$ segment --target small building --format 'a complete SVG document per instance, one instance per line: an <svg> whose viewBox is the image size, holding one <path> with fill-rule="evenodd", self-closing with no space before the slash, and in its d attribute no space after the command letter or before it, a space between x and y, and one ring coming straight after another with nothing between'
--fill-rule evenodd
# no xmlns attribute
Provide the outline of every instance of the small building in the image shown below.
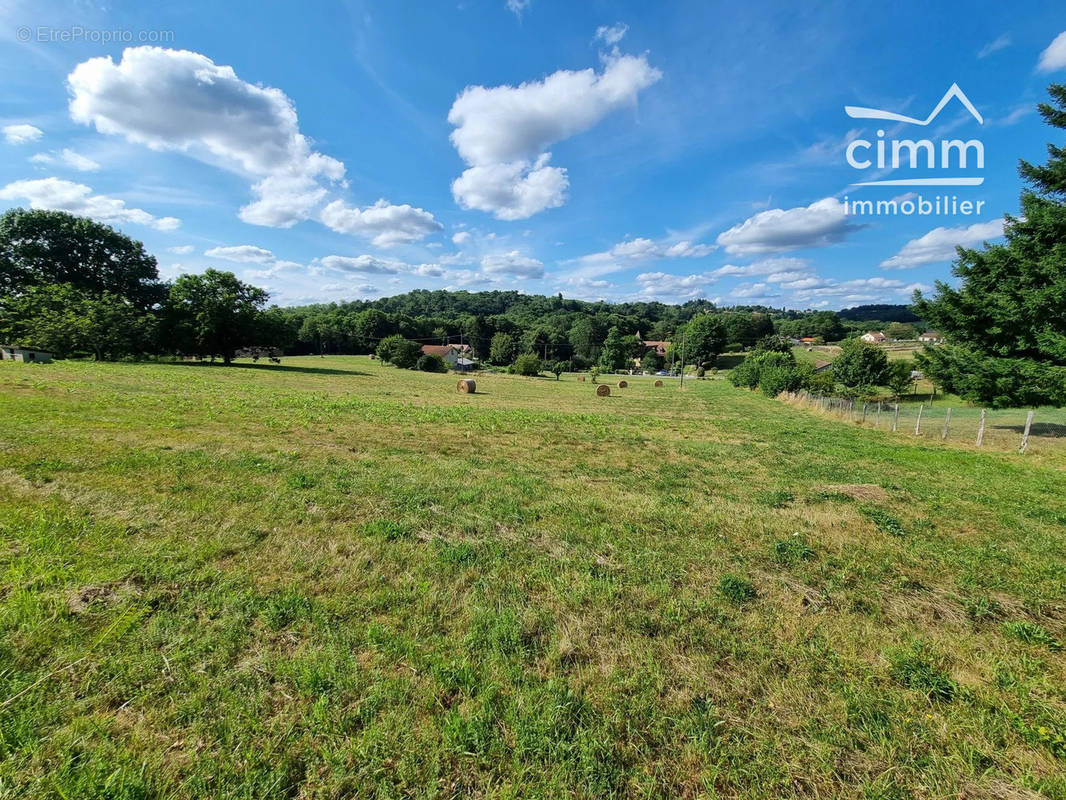
<svg viewBox="0 0 1066 800"><path fill-rule="evenodd" d="M812 345L820 343L820 337L802 337L797 341L802 345Z"/></svg>
<svg viewBox="0 0 1066 800"><path fill-rule="evenodd" d="M887 337L882 331L872 331L864 334L860 337L862 341L870 343L879 344L883 343L887 341Z"/></svg>
<svg viewBox="0 0 1066 800"><path fill-rule="evenodd" d="M468 358L460 356L452 367L457 371L468 371L476 368L476 362Z"/></svg>
<svg viewBox="0 0 1066 800"><path fill-rule="evenodd" d="M2 360L8 360L22 362L49 363L53 360L50 352L33 348L26 348L17 346L5 345L0 345L0 355L2 355Z"/></svg>
<svg viewBox="0 0 1066 800"><path fill-rule="evenodd" d="M943 338L939 332L935 331L927 331L919 336L919 341L926 343L939 343Z"/></svg>
<svg viewBox="0 0 1066 800"><path fill-rule="evenodd" d="M437 356L443 359L450 367L455 368L460 359L473 363L470 358L472 354L472 348L468 345L449 344L447 345L423 345L420 351L424 354Z"/></svg>
<svg viewBox="0 0 1066 800"><path fill-rule="evenodd" d="M832 366L832 362L828 361L822 361L820 360L815 362L814 369L813 371L816 373L820 373L827 372Z"/></svg>

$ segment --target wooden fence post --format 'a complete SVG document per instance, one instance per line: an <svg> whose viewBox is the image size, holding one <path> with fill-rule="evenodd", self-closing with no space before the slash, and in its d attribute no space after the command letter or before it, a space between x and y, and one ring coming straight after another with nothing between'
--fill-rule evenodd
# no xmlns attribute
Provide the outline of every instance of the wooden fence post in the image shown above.
<svg viewBox="0 0 1066 800"><path fill-rule="evenodd" d="M1034 414L1034 410L1030 410L1027 415L1025 426L1020 449L1020 453L1025 453L1027 448L1030 432Z"/></svg>
<svg viewBox="0 0 1066 800"><path fill-rule="evenodd" d="M868 403L864 401L862 411L862 423L865 424L867 416L868 407Z"/></svg>
<svg viewBox="0 0 1066 800"><path fill-rule="evenodd" d="M878 400L877 410L877 414L876 425L879 429L880 423L882 407L882 402Z"/></svg>
<svg viewBox="0 0 1066 800"><path fill-rule="evenodd" d="M951 418L952 410L949 406L946 413L946 416L942 431L942 441L946 440L948 433Z"/></svg>
<svg viewBox="0 0 1066 800"><path fill-rule="evenodd" d="M895 404L894 415L892 426L892 431L895 432L898 430L899 408L899 403Z"/></svg>
<svg viewBox="0 0 1066 800"><path fill-rule="evenodd" d="M917 418L915 428L915 436L920 435L920 426L923 412L924 408L924 404L920 404Z"/></svg>
<svg viewBox="0 0 1066 800"><path fill-rule="evenodd" d="M982 446L986 422L986 409L982 409L977 437L976 446Z"/></svg>

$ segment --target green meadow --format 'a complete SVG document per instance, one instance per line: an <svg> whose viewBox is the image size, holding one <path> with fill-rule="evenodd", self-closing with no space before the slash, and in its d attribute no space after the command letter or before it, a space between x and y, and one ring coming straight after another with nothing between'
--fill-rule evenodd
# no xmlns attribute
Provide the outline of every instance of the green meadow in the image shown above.
<svg viewBox="0 0 1066 800"><path fill-rule="evenodd" d="M306 357L279 366L62 362L0 365L0 797L21 798L604 798L1066 798L1066 450L1039 446L1023 456L871 430L710 380L656 386L642 378L602 399L588 380L479 375L476 395L457 394L454 376L396 370L364 357Z"/></svg>

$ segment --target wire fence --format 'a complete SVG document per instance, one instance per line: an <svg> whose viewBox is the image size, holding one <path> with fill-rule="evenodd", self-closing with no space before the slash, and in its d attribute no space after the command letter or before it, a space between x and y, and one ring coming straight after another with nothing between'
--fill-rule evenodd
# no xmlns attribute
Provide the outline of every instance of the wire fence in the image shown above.
<svg viewBox="0 0 1066 800"><path fill-rule="evenodd" d="M786 400L853 423L929 440L956 443L1004 451L1026 452L1066 446L1066 410L1050 408L1034 409L984 409L966 405L953 405L947 400L924 402L909 399L903 402L851 399L803 392L785 394Z"/></svg>

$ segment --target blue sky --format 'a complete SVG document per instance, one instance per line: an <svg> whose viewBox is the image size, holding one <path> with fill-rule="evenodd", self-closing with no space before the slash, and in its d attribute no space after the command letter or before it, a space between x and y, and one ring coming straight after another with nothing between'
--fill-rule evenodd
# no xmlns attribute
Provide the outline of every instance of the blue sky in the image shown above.
<svg viewBox="0 0 1066 800"><path fill-rule="evenodd" d="M1042 161L1053 135L1034 111L1050 81L1066 81L1066 9L1050 4L874 3L566 3L543 0L465 0L461 2L51 3L0 0L0 63L5 85L0 113L0 208L31 205L93 215L140 239L158 257L163 276L221 267L270 290L278 304L373 298L419 288L509 289L608 300L709 298L723 305L754 303L801 308L839 308L867 302L906 302L914 289L949 277L954 244L972 245L999 235L1002 213L1017 211L1017 158ZM887 139L980 140L985 162L962 171L981 185L949 187L852 186L861 181L957 175L944 165L857 170L844 159L849 143L876 140L879 128ZM843 199L915 201L917 195L983 202L981 214L848 215ZM924 120L954 83L983 118L979 123L955 97L929 126L848 117L845 105L880 109Z"/></svg>

